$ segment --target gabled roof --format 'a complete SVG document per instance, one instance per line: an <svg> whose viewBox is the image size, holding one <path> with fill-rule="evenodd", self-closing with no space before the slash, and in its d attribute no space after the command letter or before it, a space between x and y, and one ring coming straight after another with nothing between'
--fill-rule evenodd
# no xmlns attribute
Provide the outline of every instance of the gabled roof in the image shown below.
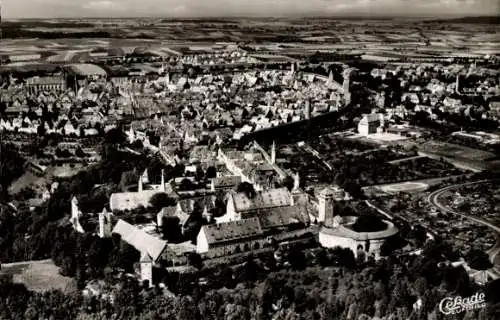
<svg viewBox="0 0 500 320"><path fill-rule="evenodd" d="M263 232L258 218L254 217L253 218L230 222L217 224L207 225L203 226L200 232L204 232L208 244L214 244L227 242L231 241L242 240L246 238L263 235Z"/></svg>
<svg viewBox="0 0 500 320"><path fill-rule="evenodd" d="M168 206L170 207L165 207L158 213L164 217L174 217L178 218L181 225L185 225L188 220L189 220L190 216L191 215L185 212L187 211L181 210L177 210L177 206Z"/></svg>
<svg viewBox="0 0 500 320"><path fill-rule="evenodd" d="M258 192L253 199L248 198L245 193L238 193L234 192L230 193L230 198L232 198L234 203L235 211L240 212L254 211L271 208L278 207L286 207L291 205L291 195L287 188L281 188L277 189L273 189L265 191Z"/></svg>
<svg viewBox="0 0 500 320"><path fill-rule="evenodd" d="M262 229L285 227L296 223L309 224L309 219L308 208L304 205L295 205L297 206L283 207L279 207L273 208L259 212L258 217L260 221Z"/></svg>
<svg viewBox="0 0 500 320"><path fill-rule="evenodd" d="M142 252L141 254L140 261L141 262L145 263L152 262L153 262L153 261L150 255L146 252Z"/></svg>
<svg viewBox="0 0 500 320"><path fill-rule="evenodd" d="M153 261L157 261L160 257L162 253L166 248L167 242L150 235L134 226L120 219L113 229L113 233L120 235L122 240L131 245L141 253L141 255L146 254L150 256Z"/></svg>
<svg viewBox="0 0 500 320"><path fill-rule="evenodd" d="M215 188L227 188L232 187L237 185L242 181L241 176L225 176L221 177L217 177L212 180L212 182Z"/></svg>
<svg viewBox="0 0 500 320"><path fill-rule="evenodd" d="M179 201L178 204L183 212L187 213L191 213L196 209L203 210L205 209L210 210L214 208L215 207L215 203L216 197L211 195L210 196L206 196L195 198L188 199L184 199Z"/></svg>
<svg viewBox="0 0 500 320"><path fill-rule="evenodd" d="M161 192L154 190L147 190L140 192L131 192L117 193L113 193L110 198L110 206L111 210L129 210L137 208L141 206L148 207L150 203L151 198L156 194Z"/></svg>

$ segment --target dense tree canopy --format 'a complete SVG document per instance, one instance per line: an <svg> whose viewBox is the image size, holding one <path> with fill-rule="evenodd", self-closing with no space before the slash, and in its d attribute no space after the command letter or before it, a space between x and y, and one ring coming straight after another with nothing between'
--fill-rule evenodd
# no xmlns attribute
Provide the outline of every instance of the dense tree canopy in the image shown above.
<svg viewBox="0 0 500 320"><path fill-rule="evenodd" d="M25 161L19 153L17 149L14 145L10 144L0 144L0 199L5 198L8 189L12 182L23 174L24 170L24 165Z"/></svg>
<svg viewBox="0 0 500 320"><path fill-rule="evenodd" d="M151 207L155 209L155 210L159 210L165 207L172 206L176 204L176 201L168 196L166 193L160 192L156 194L151 197L150 202Z"/></svg>

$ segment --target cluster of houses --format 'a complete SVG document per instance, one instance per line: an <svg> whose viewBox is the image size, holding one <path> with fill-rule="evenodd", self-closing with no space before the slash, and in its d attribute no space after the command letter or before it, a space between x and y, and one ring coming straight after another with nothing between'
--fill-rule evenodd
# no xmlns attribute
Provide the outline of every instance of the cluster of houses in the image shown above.
<svg viewBox="0 0 500 320"><path fill-rule="evenodd" d="M494 97L500 95L500 84L498 80L498 72L487 68L478 68L472 65L468 68L464 65L452 64L447 66L438 64L418 64L389 65L383 68L373 69L370 74L374 78L379 78L383 81L387 79L397 79L403 91L400 101L390 101L384 92L379 92L374 95L374 100L377 107L383 108L389 113L404 119L409 115L415 112L422 111L427 112L432 117L437 119L436 111L453 114L478 115L483 119L499 120L499 112L498 101L491 99L487 107L465 102L473 96ZM464 78L478 78L471 88L464 88Z"/></svg>
<svg viewBox="0 0 500 320"><path fill-rule="evenodd" d="M163 114L163 130L170 127L171 134L164 138L171 139L173 134L196 145L202 136L213 132L220 141L229 137L237 139L251 132L302 120L329 112L336 111L344 105L349 85L348 78L342 87L333 80L333 74L327 77L295 71L271 70L238 72L226 75L202 75L190 78L168 72L161 67L153 78L140 77L140 82L127 76L109 75L99 66L88 64L66 65L67 73L27 78L21 83L12 79L7 87L2 89L2 102L8 106L1 116L0 130L33 133L41 132L75 136L100 134L103 128L109 129L125 117L140 119Z"/></svg>
<svg viewBox="0 0 500 320"><path fill-rule="evenodd" d="M246 253L256 250L271 249L271 238L281 242L293 239L298 235L306 233L311 224L324 223L335 215L335 202L352 199L347 193L338 187L329 187L314 197L301 190L299 174L287 173L276 164L276 148L274 144L269 153L258 144L254 143L248 151L227 150L221 149L217 152L215 168L219 168L216 176L210 179L205 188L201 190L186 191L179 189L179 182L190 177L176 178L166 181L162 170L159 182L153 172L146 170L138 179L137 190L112 194L109 203L109 210L105 209L98 214L98 222L88 229L79 221L86 221L85 216L96 216L83 213L79 208L77 196L72 201L71 223L78 232L95 232L102 237L111 237L114 233L141 252L140 267L141 279L153 284L153 269L158 266L187 264L187 255L198 254L204 259L218 259ZM181 235L186 235L194 221L202 221L194 242L192 238L171 242L161 231L168 219L170 225L174 220ZM165 194L173 202L156 213L147 214L152 210L151 200L159 194ZM127 219L127 213L138 209L143 208L147 217L145 222L136 224ZM290 175L294 177L292 187L282 187L269 183L269 176L279 181ZM252 186L249 190L239 189L242 183ZM340 239L339 244L348 243L350 249L352 242Z"/></svg>

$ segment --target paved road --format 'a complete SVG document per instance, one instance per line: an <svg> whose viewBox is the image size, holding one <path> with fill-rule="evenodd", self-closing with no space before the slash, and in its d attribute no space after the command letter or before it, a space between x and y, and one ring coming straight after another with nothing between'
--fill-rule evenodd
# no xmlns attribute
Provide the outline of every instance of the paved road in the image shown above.
<svg viewBox="0 0 500 320"><path fill-rule="evenodd" d="M429 195L427 199L429 203L430 203L441 211L464 217L479 224L487 227L491 229L496 233L497 239L496 243L488 252L490 259L494 264L494 267L488 273L494 278L500 278L500 227L484 219L468 215L463 213L457 212L444 205L439 202L439 197L446 192L460 187L491 182L500 180L498 179L493 180L482 180L478 181L459 184L454 185L443 188L434 192Z"/></svg>

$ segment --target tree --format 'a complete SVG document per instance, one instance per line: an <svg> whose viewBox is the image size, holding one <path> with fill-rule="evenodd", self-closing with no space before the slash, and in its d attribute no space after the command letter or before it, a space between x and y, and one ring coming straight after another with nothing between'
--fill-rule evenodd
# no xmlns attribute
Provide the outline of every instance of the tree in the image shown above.
<svg viewBox="0 0 500 320"><path fill-rule="evenodd" d="M490 262L488 254L481 250L473 249L466 255L466 260L469 266L473 269L477 270L481 270L481 271L490 269L494 265Z"/></svg>
<svg viewBox="0 0 500 320"><path fill-rule="evenodd" d="M71 152L66 149L64 149L57 148L56 147L55 154L58 158L68 158L72 156Z"/></svg>
<svg viewBox="0 0 500 320"><path fill-rule="evenodd" d="M113 267L118 268L122 268L129 272L133 272L134 268L134 264L139 261L140 255L138 251L133 247L121 240L118 250L115 250L115 257L111 259Z"/></svg>
<svg viewBox="0 0 500 320"><path fill-rule="evenodd" d="M500 303L500 279L495 279L497 280L492 281L487 284L485 293L486 295L486 301L492 305Z"/></svg>
<svg viewBox="0 0 500 320"><path fill-rule="evenodd" d="M105 140L107 143L114 144L120 144L124 142L125 140L125 136L121 128L113 128L107 132L105 136Z"/></svg>
<svg viewBox="0 0 500 320"><path fill-rule="evenodd" d="M393 251L402 247L403 247L404 243L405 243L403 239L398 236L393 236L391 237L390 237L384 241L380 248L380 255L383 256L387 256L391 255Z"/></svg>
<svg viewBox="0 0 500 320"><path fill-rule="evenodd" d="M166 193L160 192L151 197L149 205L150 204L155 210L159 210L165 207L172 206L176 204L176 201L168 196Z"/></svg>
<svg viewBox="0 0 500 320"><path fill-rule="evenodd" d="M188 264L198 269L200 269L204 266L203 265L202 259L200 255L196 253L193 253L188 255Z"/></svg>
<svg viewBox="0 0 500 320"><path fill-rule="evenodd" d="M139 177L137 173L134 171L127 171L122 173L119 185L122 191L127 191L127 187L131 186L132 185L136 185L138 181Z"/></svg>
<svg viewBox="0 0 500 320"><path fill-rule="evenodd" d="M304 252L298 248L294 247L290 250L290 251L287 256L287 259L290 264L294 269L301 270L305 269L307 266L307 261Z"/></svg>
<svg viewBox="0 0 500 320"><path fill-rule="evenodd" d="M290 191L293 189L294 185L294 179L292 177L288 176L286 177L285 177L281 183L281 185L285 187Z"/></svg>
<svg viewBox="0 0 500 320"><path fill-rule="evenodd" d="M207 180L208 179L216 178L217 174L217 171L215 167L213 166L209 166L211 167L208 167L205 174Z"/></svg>
<svg viewBox="0 0 500 320"><path fill-rule="evenodd" d="M245 193L246 196L251 199L255 197L256 196L256 192L253 185L247 182L241 182L237 187L236 191L239 193Z"/></svg>
<svg viewBox="0 0 500 320"><path fill-rule="evenodd" d="M137 149L143 149L144 147L144 145L142 141L140 140L135 140L131 145L132 148Z"/></svg>
<svg viewBox="0 0 500 320"><path fill-rule="evenodd" d="M205 173L200 165L199 164L196 168L196 170L195 177L197 181L203 181L205 177Z"/></svg>
<svg viewBox="0 0 500 320"><path fill-rule="evenodd" d="M365 215L359 217L354 224L353 223L352 229L357 232L375 232L384 230L387 228L387 224L377 217L372 215Z"/></svg>
<svg viewBox="0 0 500 320"><path fill-rule="evenodd" d="M359 183L352 181L348 181L350 182L345 182L342 186L352 197L360 199L363 199L365 195Z"/></svg>
<svg viewBox="0 0 500 320"><path fill-rule="evenodd" d="M44 124L45 123L40 123L42 124L39 124L37 128L37 132L38 136L45 136L46 132L46 130Z"/></svg>
<svg viewBox="0 0 500 320"><path fill-rule="evenodd" d="M169 242L178 242L181 237L181 229L180 222L178 217L172 217L166 216L168 217L163 217L162 220L161 232L164 238Z"/></svg>
<svg viewBox="0 0 500 320"><path fill-rule="evenodd" d="M179 190L183 191L187 191L192 190L196 188L196 186L190 179L186 178L185 178L180 182L179 186Z"/></svg>
<svg viewBox="0 0 500 320"><path fill-rule="evenodd" d="M0 182L1 190L5 195L9 187L12 182L23 174L24 170L24 165L25 161L18 152L17 148L13 145L8 145L0 144Z"/></svg>
<svg viewBox="0 0 500 320"><path fill-rule="evenodd" d="M75 155L80 158L83 158L87 156L85 152L83 151L81 147L78 147L75 152Z"/></svg>
<svg viewBox="0 0 500 320"><path fill-rule="evenodd" d="M338 264L348 269L354 269L356 266L356 262L354 253L351 249L347 248L346 248L337 247L333 248L332 253L334 256Z"/></svg>

